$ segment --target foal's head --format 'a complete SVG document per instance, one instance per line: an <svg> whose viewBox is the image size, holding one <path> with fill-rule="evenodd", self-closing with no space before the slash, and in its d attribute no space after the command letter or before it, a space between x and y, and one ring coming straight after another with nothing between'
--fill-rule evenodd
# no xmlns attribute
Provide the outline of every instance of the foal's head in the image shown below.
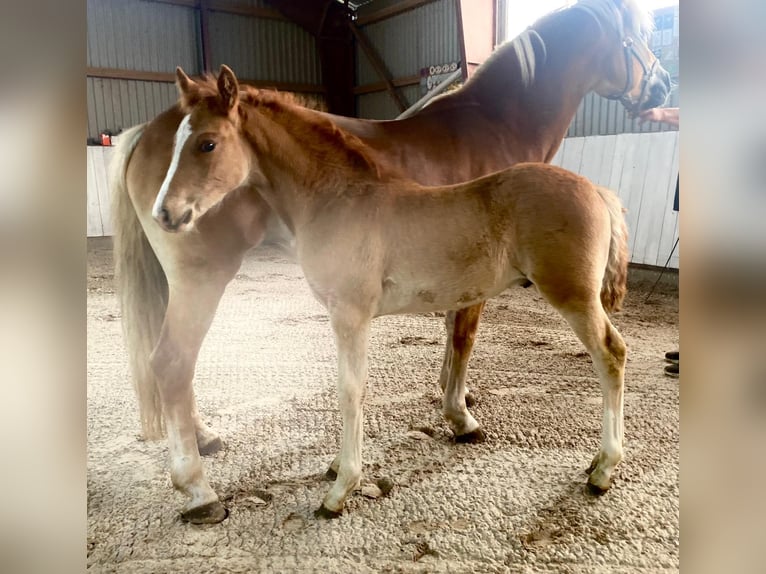
<svg viewBox="0 0 766 574"><path fill-rule="evenodd" d="M211 80L196 82L191 79L178 67L176 73L182 108L187 114L180 123L174 141L172 160L152 210L152 215L166 231L179 231L190 228L195 220L220 201L224 195L248 182L252 158L245 140L240 133L239 85L232 71L223 65L216 83Z"/></svg>
<svg viewBox="0 0 766 574"><path fill-rule="evenodd" d="M649 48L648 41L654 28L650 13L639 6L637 0L580 0L569 9L573 11L583 11L591 15L595 20L602 32L600 47L602 57L597 60L595 72L601 79L593 90L604 97L621 101L629 113L636 114L642 110L663 105L671 88L670 77Z"/></svg>

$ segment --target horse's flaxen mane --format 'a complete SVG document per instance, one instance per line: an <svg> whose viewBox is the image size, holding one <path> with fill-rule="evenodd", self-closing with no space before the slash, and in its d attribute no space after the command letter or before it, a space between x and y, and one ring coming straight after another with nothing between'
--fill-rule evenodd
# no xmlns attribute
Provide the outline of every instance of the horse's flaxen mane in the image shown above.
<svg viewBox="0 0 766 574"><path fill-rule="evenodd" d="M570 7L590 12L603 29L616 28L619 33L627 32L636 37L640 38L650 33L654 27L654 21L650 12L641 6L637 0L622 0L618 2L614 0L581 0ZM622 19L618 18L622 12Z"/></svg>
<svg viewBox="0 0 766 574"><path fill-rule="evenodd" d="M547 48L543 39L535 28L539 25L549 22L553 18L558 18L574 9L583 10L591 14L603 30L614 29L620 32L624 30L639 38L648 34L653 30L654 24L651 13L642 7L637 0L580 0L579 2L565 6L542 17L514 39L501 45L482 66L477 69L471 81L481 78L486 74L495 73L489 71L499 65L505 65L505 61L514 57L518 63L522 86L526 89L533 84L538 69L546 63ZM624 12L624 17L620 18L620 10ZM535 46L539 47L539 53L535 51Z"/></svg>
<svg viewBox="0 0 766 574"><path fill-rule="evenodd" d="M546 47L544 41L537 32L531 29L527 29L512 40L505 43L496 50L484 64L477 69L470 81L473 82L487 74L494 74L493 68L499 65L503 65L510 55L514 55L519 65L522 85L525 89L534 82L538 61L534 47L534 43L538 44L543 55L541 65L545 62Z"/></svg>

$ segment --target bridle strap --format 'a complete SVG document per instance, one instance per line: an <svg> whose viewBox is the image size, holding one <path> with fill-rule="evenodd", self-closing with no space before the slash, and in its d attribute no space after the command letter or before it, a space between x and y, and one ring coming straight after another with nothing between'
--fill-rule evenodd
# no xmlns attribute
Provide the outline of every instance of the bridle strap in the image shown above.
<svg viewBox="0 0 766 574"><path fill-rule="evenodd" d="M614 9L617 14L617 29L618 34L622 39L626 71L626 81L624 89L620 93L607 96L604 98L612 100L618 100L629 110L635 106L627 96L631 89L633 82L633 73L632 58L636 59L642 67L643 75L641 86L641 90L638 102L642 101L650 79L658 62L656 58L651 67L647 67L645 62L634 46L634 39L625 33L622 15L615 7ZM601 27L601 20L596 12L589 6L585 3L579 3L572 6L572 8L580 9L591 15Z"/></svg>
<svg viewBox="0 0 766 574"><path fill-rule="evenodd" d="M638 101L642 101L644 95L650 79L658 62L656 58L649 68L635 48L633 39L627 35L623 40L623 48L625 57L626 75L626 82L625 87L620 94L605 96L609 100L619 100L627 107L632 104L626 97L633 83L633 73L632 58L635 58L641 66L643 71L643 75L641 85L641 89Z"/></svg>

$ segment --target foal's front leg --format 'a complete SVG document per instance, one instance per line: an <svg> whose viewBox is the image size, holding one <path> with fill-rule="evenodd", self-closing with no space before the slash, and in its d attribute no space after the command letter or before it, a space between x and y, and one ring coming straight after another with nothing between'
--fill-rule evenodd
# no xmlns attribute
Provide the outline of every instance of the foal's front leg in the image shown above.
<svg viewBox="0 0 766 574"><path fill-rule="evenodd" d="M314 514L319 518L334 518L340 516L345 500L350 492L359 484L362 473L363 403L366 390L367 374L367 351L371 316L356 309L334 309L331 317L338 353L338 398L343 421L341 448L337 461L337 477L321 506Z"/></svg>
<svg viewBox="0 0 766 574"><path fill-rule="evenodd" d="M181 281L171 281L168 306L159 339L151 358L151 365L157 379L167 428L171 477L174 487L189 498L182 512L183 518L193 523L213 523L222 521L227 515L216 494L207 482L200 457L200 451L209 450L217 440L217 436L206 428L200 419L192 386L192 382L199 349L212 321L219 301L231 276L227 275Z"/></svg>

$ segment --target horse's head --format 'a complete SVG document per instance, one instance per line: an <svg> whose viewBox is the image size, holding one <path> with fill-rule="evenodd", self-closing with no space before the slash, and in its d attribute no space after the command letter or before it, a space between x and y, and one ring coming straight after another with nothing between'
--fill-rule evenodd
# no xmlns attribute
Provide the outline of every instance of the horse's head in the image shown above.
<svg viewBox="0 0 766 574"><path fill-rule="evenodd" d="M186 114L181 122L175 135L173 153L170 165L152 210L152 215L166 231L179 231L191 228L194 221L215 205L229 192L247 183L249 177L251 157L246 141L240 134L239 87L236 77L228 67L222 66L216 83L211 80L196 82L190 78L178 67L176 71L181 107Z"/></svg>
<svg viewBox="0 0 766 574"><path fill-rule="evenodd" d="M600 80L593 90L603 97L620 100L630 114L634 115L642 110L664 105L671 87L670 76L661 65L648 46L648 39L654 26L649 13L639 7L636 0L581 0L571 8L583 10L595 18L603 32L597 65Z"/></svg>

